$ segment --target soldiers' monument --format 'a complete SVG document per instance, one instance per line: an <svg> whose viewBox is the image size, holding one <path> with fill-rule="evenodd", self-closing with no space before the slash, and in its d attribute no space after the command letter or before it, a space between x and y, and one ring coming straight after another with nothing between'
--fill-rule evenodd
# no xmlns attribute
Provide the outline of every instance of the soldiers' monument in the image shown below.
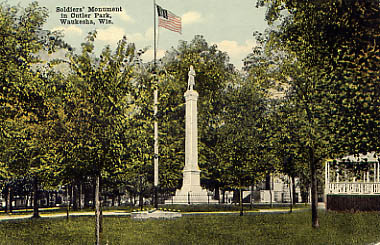
<svg viewBox="0 0 380 245"><path fill-rule="evenodd" d="M185 124L185 165L183 171L183 184L181 189L176 191L176 195L172 199L166 200L167 205L171 203L175 204L212 203L216 203L217 201L208 196L208 192L200 187L200 170L198 166L198 149L197 142L198 144L197 110L197 102L199 94L194 90L195 80L195 71L191 65L188 74L188 85L187 90L184 95L186 103Z"/></svg>

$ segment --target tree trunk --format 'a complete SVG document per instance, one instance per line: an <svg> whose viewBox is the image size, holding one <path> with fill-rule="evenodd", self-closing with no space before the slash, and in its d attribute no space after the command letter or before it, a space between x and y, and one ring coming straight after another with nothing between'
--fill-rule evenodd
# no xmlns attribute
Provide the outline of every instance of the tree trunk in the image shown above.
<svg viewBox="0 0 380 245"><path fill-rule="evenodd" d="M215 200L218 200L220 204L220 189L218 185L215 187L215 192L214 196Z"/></svg>
<svg viewBox="0 0 380 245"><path fill-rule="evenodd" d="M111 201L112 204L111 204L113 208L115 205L115 194L112 194Z"/></svg>
<svg viewBox="0 0 380 245"><path fill-rule="evenodd" d="M289 187L290 203L290 208L289 213L292 213L293 209L293 204L294 206L293 199L293 195L295 195L291 192L293 192L292 187L293 185L292 180L293 180L289 175L288 179L289 177Z"/></svg>
<svg viewBox="0 0 380 245"><path fill-rule="evenodd" d="M47 191L46 194L47 194L46 197L47 203L47 207L51 207L50 202L50 191Z"/></svg>
<svg viewBox="0 0 380 245"><path fill-rule="evenodd" d="M5 213L12 213L12 196L11 192L12 192L10 185L8 184L6 188L6 193L5 197L6 201L5 199L6 204L5 209Z"/></svg>
<svg viewBox="0 0 380 245"><path fill-rule="evenodd" d="M239 197L240 212L240 216L243 216L243 192L242 188L240 188Z"/></svg>
<svg viewBox="0 0 380 245"><path fill-rule="evenodd" d="M69 185L66 185L66 204L67 202L66 212L67 216L66 217L68 221L69 219L70 206L69 191Z"/></svg>
<svg viewBox="0 0 380 245"><path fill-rule="evenodd" d="M143 208L143 195L141 191L139 194L139 205L141 212Z"/></svg>
<svg viewBox="0 0 380 245"><path fill-rule="evenodd" d="M312 148L309 148L309 152L311 168L311 191L312 211L312 227L315 228L319 228L318 211L317 212L318 202L317 183L317 163L315 160L314 153Z"/></svg>
<svg viewBox="0 0 380 245"><path fill-rule="evenodd" d="M30 195L30 203L29 207L32 208L34 201L34 196L33 191Z"/></svg>
<svg viewBox="0 0 380 245"><path fill-rule="evenodd" d="M29 194L25 194L27 195L24 197L26 197L25 208L26 210L28 207L28 206L30 198Z"/></svg>
<svg viewBox="0 0 380 245"><path fill-rule="evenodd" d="M73 211L77 211L78 210L77 201L77 194L76 185L75 181L69 186L71 186L70 191L70 196L72 208Z"/></svg>
<svg viewBox="0 0 380 245"><path fill-rule="evenodd" d="M58 198L58 193L56 190L54 193L55 198L54 201L55 206L54 204L55 208L57 206Z"/></svg>
<svg viewBox="0 0 380 245"><path fill-rule="evenodd" d="M100 229L99 227L100 231L99 231L101 235L103 231L103 215L102 208L102 204L100 204L100 214L99 225Z"/></svg>
<svg viewBox="0 0 380 245"><path fill-rule="evenodd" d="M78 206L77 203L78 199L77 192L78 194L77 189L76 183L73 183L72 188L72 207L73 211L77 211L78 210Z"/></svg>
<svg viewBox="0 0 380 245"><path fill-rule="evenodd" d="M250 207L252 210L254 200L253 199L253 191L254 187L252 182L252 185L250 187Z"/></svg>
<svg viewBox="0 0 380 245"><path fill-rule="evenodd" d="M95 180L95 184L93 186L93 203L92 207L95 211L96 209L96 187L97 189L96 184L96 177ZM100 183L99 184L100 186Z"/></svg>
<svg viewBox="0 0 380 245"><path fill-rule="evenodd" d="M89 208L90 206L90 202L91 198L90 195L91 191L89 190L92 190L92 186L89 186L85 185L84 188L85 189L84 194L84 208Z"/></svg>
<svg viewBox="0 0 380 245"><path fill-rule="evenodd" d="M100 234L101 226L100 228L101 219L100 200L100 177L101 176L97 175L95 181L95 231L96 241L96 245L101 245Z"/></svg>
<svg viewBox="0 0 380 245"><path fill-rule="evenodd" d="M298 194L297 196L296 191L296 187L295 180L295 176L290 177L292 178L292 185L293 201L293 205L294 205L296 204L298 200L297 201L298 197L297 199Z"/></svg>
<svg viewBox="0 0 380 245"><path fill-rule="evenodd" d="M270 207L273 208L273 189L272 191L273 187L273 180L271 174L269 174L269 186L270 202Z"/></svg>
<svg viewBox="0 0 380 245"><path fill-rule="evenodd" d="M131 194L130 201L133 207L136 206L136 196L133 192L133 194Z"/></svg>
<svg viewBox="0 0 380 245"><path fill-rule="evenodd" d="M152 203L154 204L154 208L157 209L158 209L159 200L158 191L158 186L154 186L153 189L154 194L153 197L153 201Z"/></svg>
<svg viewBox="0 0 380 245"><path fill-rule="evenodd" d="M33 202L33 214L32 218L40 218L39 212L38 199L39 201L38 192L38 181L37 177L34 177L33 186L33 195L34 193Z"/></svg>
<svg viewBox="0 0 380 245"><path fill-rule="evenodd" d="M82 198L83 190L83 186L81 182L78 186L79 188L79 194L78 199L79 205L79 209L83 209L83 202Z"/></svg>
<svg viewBox="0 0 380 245"><path fill-rule="evenodd" d="M225 195L226 191L224 190L222 190L222 203L225 204Z"/></svg>
<svg viewBox="0 0 380 245"><path fill-rule="evenodd" d="M309 198L309 185L304 184L302 185L301 186L301 197L302 201L305 205L306 206L308 202Z"/></svg>
<svg viewBox="0 0 380 245"><path fill-rule="evenodd" d="M9 195L8 193L9 197L9 212L12 213L13 211L13 192L11 187L9 190Z"/></svg>

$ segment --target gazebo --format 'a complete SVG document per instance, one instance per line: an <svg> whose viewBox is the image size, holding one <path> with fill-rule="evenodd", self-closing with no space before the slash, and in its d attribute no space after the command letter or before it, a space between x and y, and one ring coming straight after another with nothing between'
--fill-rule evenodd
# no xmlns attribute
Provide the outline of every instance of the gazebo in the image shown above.
<svg viewBox="0 0 380 245"><path fill-rule="evenodd" d="M366 154L352 155L344 157L340 159L326 161L325 166L325 193L326 209L331 210L346 211L350 210L355 211L370 211L375 210L380 211L380 155L374 152L371 152Z"/></svg>

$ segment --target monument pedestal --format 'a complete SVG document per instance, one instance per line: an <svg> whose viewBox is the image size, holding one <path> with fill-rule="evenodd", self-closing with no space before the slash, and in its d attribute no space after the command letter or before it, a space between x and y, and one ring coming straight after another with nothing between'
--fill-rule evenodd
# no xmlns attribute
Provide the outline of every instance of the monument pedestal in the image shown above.
<svg viewBox="0 0 380 245"><path fill-rule="evenodd" d="M218 203L218 200L213 200L211 196L209 196L207 190L203 189L200 185L200 172L198 165L198 152L197 143L198 139L197 132L197 107L198 93L194 90L187 90L185 94L184 94L186 102L186 111L185 120L186 126L185 131L185 166L183 172L183 184L181 189L176 191L176 194L171 199L165 201L165 204L190 204L213 203Z"/></svg>
<svg viewBox="0 0 380 245"><path fill-rule="evenodd" d="M181 189L177 190L175 196L170 199L165 201L165 204L204 204L211 203L215 204L219 202L213 199L211 195L209 197L208 191L204 189L200 186L200 170L183 170L183 184Z"/></svg>

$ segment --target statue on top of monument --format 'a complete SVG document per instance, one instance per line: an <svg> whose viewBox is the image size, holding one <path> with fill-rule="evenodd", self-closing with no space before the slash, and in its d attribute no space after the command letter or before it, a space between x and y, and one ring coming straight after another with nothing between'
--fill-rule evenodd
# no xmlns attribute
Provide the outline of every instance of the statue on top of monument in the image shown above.
<svg viewBox="0 0 380 245"><path fill-rule="evenodd" d="M196 74L192 65L190 65L190 69L188 73L188 88L186 89L191 90L193 90L193 88L195 84L195 80L194 78Z"/></svg>

